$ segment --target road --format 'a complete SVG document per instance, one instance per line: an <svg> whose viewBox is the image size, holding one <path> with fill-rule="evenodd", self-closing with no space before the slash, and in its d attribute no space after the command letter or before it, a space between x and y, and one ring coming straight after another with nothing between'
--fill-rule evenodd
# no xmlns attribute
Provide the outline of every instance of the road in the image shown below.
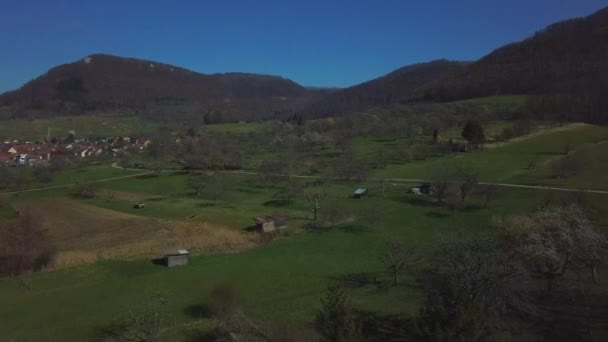
<svg viewBox="0 0 608 342"><path fill-rule="evenodd" d="M512 184L508 183L480 182L477 184L488 185L503 187L529 189L544 190L558 191L577 192L583 192L599 194L608 194L608 191L602 190L584 189L580 189L556 187L536 185ZM365 178L364 181L381 181L397 183L416 183L431 182L431 180L407 178ZM227 173L251 175L260 175L256 172L242 171L221 171ZM300 175L294 175L295 178L316 179L326 179L328 177Z"/></svg>
<svg viewBox="0 0 608 342"><path fill-rule="evenodd" d="M608 195L608 191L591 189L581 189L557 187L536 185L531 185L504 183L479 182L479 184L486 185L492 185L501 187L553 191L577 192L581 192L597 194ZM363 181L382 181L394 183L415 183L430 182L430 180L406 178L367 178ZM65 188L75 185L75 183L29 189L25 190L0 193L0 195L9 195L30 192L42 191L54 189ZM102 179L84 182L85 183L99 183L116 180L135 177L153 173L153 171L140 172L140 173ZM258 175L261 173L248 171L219 171L223 173L250 175ZM304 175L295 175L291 177L303 179L326 179L328 177ZM112 167L122 169L124 169L113 162ZM140 169L127 169L133 171L143 171ZM166 171L176 171L174 170L163 170ZM197 170L201 171L205 170ZM276 175L280 176L284 175Z"/></svg>
<svg viewBox="0 0 608 342"><path fill-rule="evenodd" d="M0 196L4 195L8 195L40 191L64 188L71 187L77 183L69 183L60 185L43 187L28 189L17 191L6 192L0 193ZM147 171L139 173L127 175L108 178L96 180L88 181L80 183L81 184L100 183L109 181L135 177L139 176L154 173L151 171Z"/></svg>

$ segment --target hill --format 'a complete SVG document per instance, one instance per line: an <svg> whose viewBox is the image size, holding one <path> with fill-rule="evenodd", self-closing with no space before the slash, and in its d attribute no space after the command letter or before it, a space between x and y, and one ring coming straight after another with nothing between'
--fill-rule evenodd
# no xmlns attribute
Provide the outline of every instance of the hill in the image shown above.
<svg viewBox="0 0 608 342"><path fill-rule="evenodd" d="M364 83L330 93L304 109L305 114L310 117L321 117L344 114L355 111L362 110L370 106L381 106L405 101L414 96L419 88L434 80L456 74L466 67L467 63L442 60L412 65L401 68L383 76Z"/></svg>
<svg viewBox="0 0 608 342"><path fill-rule="evenodd" d="M75 62L58 66L17 90L0 95L0 105L10 106L18 117L32 117L70 115L97 112L143 113L156 119L177 115L181 118L191 116L198 118L203 117L210 121L244 120L260 116L279 115L290 108L296 102L311 92L293 81L275 76L240 73L210 74L203 74L166 64L150 61L99 54L94 54Z"/></svg>
<svg viewBox="0 0 608 342"><path fill-rule="evenodd" d="M489 96L513 94L550 95L550 98L544 98L539 111L563 111L563 115L574 112L577 117L564 117L568 119L596 122L605 122L608 118L605 114L608 107L606 99L601 97L601 92L608 88L608 7L587 17L568 20L551 25L528 39L501 47L474 63L452 62L443 60L407 66L382 77L331 94L307 107L302 113L313 117L335 115L364 110L369 107L404 102L444 102Z"/></svg>

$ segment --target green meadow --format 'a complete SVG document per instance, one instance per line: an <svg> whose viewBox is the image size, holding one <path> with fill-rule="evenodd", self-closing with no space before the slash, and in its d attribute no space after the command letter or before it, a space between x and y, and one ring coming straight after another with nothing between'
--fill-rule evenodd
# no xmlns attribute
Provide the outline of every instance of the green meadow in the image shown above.
<svg viewBox="0 0 608 342"><path fill-rule="evenodd" d="M99 185L107 192L92 199L77 199L70 196L69 187L9 195L8 204L64 198L92 208L99 208L124 215L162 220L210 222L247 234L257 216L279 214L288 217L289 226L281 238L240 252L193 256L188 266L170 269L153 264L149 258L132 260L105 260L65 269L30 274L0 281L0 337L15 341L84 341L97 329L107 324L152 293L161 292L167 295L169 319L164 336L172 340L187 340L192 331L207 332L213 325L213 320L200 314L200 307L207 303L210 291L218 284L230 282L242 297L246 311L264 324L275 326L292 324L309 327L320 304L319 300L327 284L338 279L344 280L356 309L381 315L415 316L421 303L422 287L416 278L406 275L399 286L391 286L379 257L389 242L399 241L414 248L426 260L416 267L422 268L441 244L456 237L492 234L494 218L530 212L548 201L556 202L576 195L569 192L534 189L501 188L501 196L484 208L479 199L469 199L464 210L435 205L434 199L407 193L412 183L394 182L387 185L385 197L380 194L380 183L373 181L345 182L334 181L327 185L325 205L339 205L344 211L335 229L309 230L306 226L312 216L302 195L289 204L277 200L277 195L284 183L260 185L260 176L217 172L208 177L222 177L222 195L218 198L207 188L197 195L190 187L188 172L163 171L159 176L112 168L107 164L78 169L71 169L59 174L51 185L57 185L127 176L133 177L103 181ZM589 189L608 189L607 179L603 174L608 167L604 141L608 139L608 128L588 125L572 125L546 129L526 137L488 147L482 150L396 164L374 170L374 177L428 179L438 166L469 165L477 170L482 181ZM584 166L580 173L569 179L554 179L551 173L552 164L566 157L564 150L566 144L573 146L569 157L579 158ZM595 224L603 230L608 229L608 194L586 194ZM155 197L146 201L146 209L134 210L129 200L108 197L112 191ZM358 153L369 154L393 142L358 139L355 147ZM382 208L382 214L375 221L374 228L365 218L365 213L373 207ZM364 200L351 198L352 191L359 187L369 188L372 196ZM300 182L310 190L319 190L313 179L301 178ZM14 215L9 206L0 209L0 217L5 219ZM361 277L379 282L348 281ZM246 124L233 124L228 130L235 130ZM529 169L530 161L537 166Z"/></svg>

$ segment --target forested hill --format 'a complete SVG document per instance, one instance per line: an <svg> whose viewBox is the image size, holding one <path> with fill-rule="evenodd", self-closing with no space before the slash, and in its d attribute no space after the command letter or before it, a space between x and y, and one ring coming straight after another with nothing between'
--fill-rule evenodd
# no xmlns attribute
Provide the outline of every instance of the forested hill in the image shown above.
<svg viewBox="0 0 608 342"><path fill-rule="evenodd" d="M453 76L460 72L466 67L467 63L441 60L412 65L401 68L381 77L355 86L331 93L305 108L302 112L305 117L321 117L345 114L365 109L370 106L380 106L408 100L423 86L437 79Z"/></svg>
<svg viewBox="0 0 608 342"><path fill-rule="evenodd" d="M498 48L478 61L469 65L464 72L450 79L439 80L433 84L429 85L423 95L429 100L449 100L510 93L542 93L590 86L600 79L605 80L608 76L608 7L588 17L569 20L554 24L525 40Z"/></svg>
<svg viewBox="0 0 608 342"><path fill-rule="evenodd" d="M222 116L228 116L235 121L278 114L289 110L295 103L313 92L290 80L275 76L239 73L211 74L203 74L166 64L150 61L99 54L94 54L72 63L58 66L15 91L0 95L0 105L10 106L17 115L34 116L77 115L96 112L141 113L152 117L190 115L201 117L207 115L209 120L223 120Z"/></svg>
<svg viewBox="0 0 608 342"><path fill-rule="evenodd" d="M576 113L578 119L596 122L606 122L608 113L607 96L600 96L608 91L608 7L587 17L569 20L554 24L523 41L500 47L474 63L463 63L440 61L409 66L374 80L334 93L307 107L302 113L311 116L328 116L364 110L368 107L401 102L442 102L494 95L515 94L543 95L545 110L560 110Z"/></svg>

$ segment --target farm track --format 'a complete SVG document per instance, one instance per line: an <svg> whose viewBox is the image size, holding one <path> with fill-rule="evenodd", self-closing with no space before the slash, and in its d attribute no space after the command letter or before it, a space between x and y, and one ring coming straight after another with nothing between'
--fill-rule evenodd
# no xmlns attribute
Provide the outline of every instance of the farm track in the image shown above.
<svg viewBox="0 0 608 342"><path fill-rule="evenodd" d="M530 185L507 183L485 182L479 182L479 184L486 185L492 185L501 187L526 189L552 191L577 192L581 192L597 194L608 195L608 191L604 190L586 189L568 188L537 185ZM77 183L70 183L54 186L44 187L0 193L0 196L5 195L10 195L31 192L42 191L65 188L75 185ZM432 180L426 179L402 178L366 178L362 181L381 181L397 183L429 182ZM83 183L87 184L92 183L101 183L116 180L131 178L154 173L154 171L148 171L140 173L89 181ZM259 175L259 172L245 171L218 171L220 172L230 174L255 175ZM303 179L328 179L328 177L305 175L293 175L292 177ZM112 168L124 169L113 162ZM142 169L127 169L133 171L139 171ZM176 170L163 170L166 171L178 171ZM192 170L195 171L207 171L205 170ZM285 175L276 175L285 177Z"/></svg>
<svg viewBox="0 0 608 342"><path fill-rule="evenodd" d="M0 195L10 195L31 192L42 191L56 189L66 188L74 185L77 183L69 183L60 185L44 187L28 189L17 191L6 192L0 193ZM128 175L108 178L96 180L82 182L81 184L85 184L98 183L135 177L153 173L153 171L146 171L148 172L143 172L135 174ZM114 163L112 166L114 167Z"/></svg>
<svg viewBox="0 0 608 342"><path fill-rule="evenodd" d="M545 190L557 191L578 192L583 192L601 194L608 194L608 191L602 190L584 189L568 188L534 185L515 184L507 183L481 182L477 184L486 185L491 185L503 187L528 189ZM400 183L432 182L428 179L398 178L366 178L362 181L380 181ZM242 171L221 171L225 173L241 174L252 175L260 175L256 172ZM299 175L295 175L291 177L309 179L326 179L329 177ZM279 176L286 176L284 175L276 175Z"/></svg>

